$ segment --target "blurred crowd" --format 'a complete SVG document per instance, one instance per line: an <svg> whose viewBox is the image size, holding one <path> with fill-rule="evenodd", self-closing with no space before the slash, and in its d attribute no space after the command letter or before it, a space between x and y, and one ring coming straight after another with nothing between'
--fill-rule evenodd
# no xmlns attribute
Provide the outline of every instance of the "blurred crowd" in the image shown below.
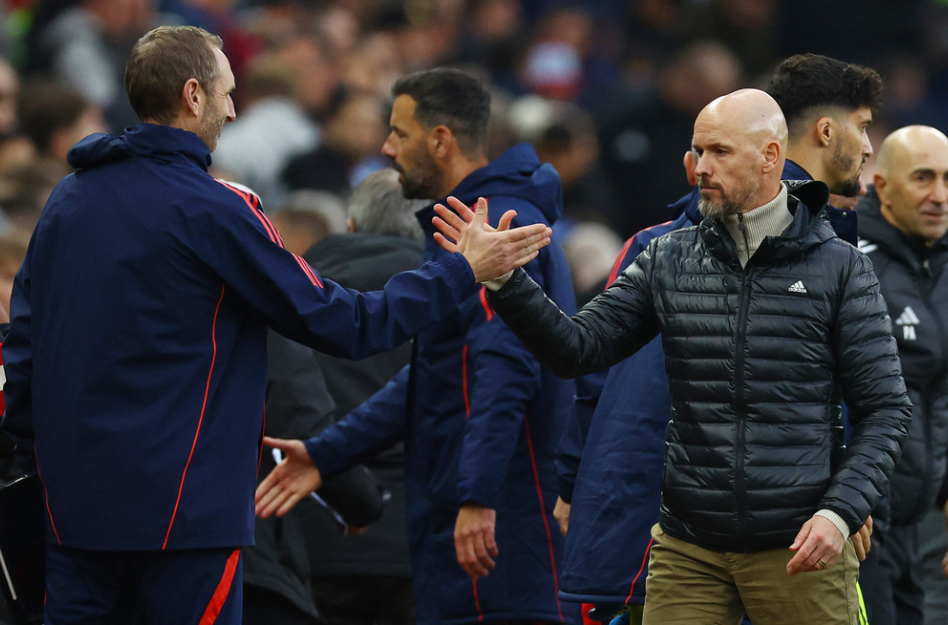
<svg viewBox="0 0 948 625"><path fill-rule="evenodd" d="M31 0L8 0L3 5L0 44L0 303L8 303L10 281L50 189L69 169L65 156L75 141L92 132L117 131L136 122L123 90L124 63L135 40L156 24L196 24L221 35L236 75L237 122L226 126L213 159L214 174L252 187L284 228L289 245L298 253L326 234L344 229L343 205L353 186L388 162L378 151L386 136L391 84L407 72L443 65L462 66L480 73L494 90L491 159L518 141L532 142L541 160L553 164L562 178L566 214L557 227L572 264L580 301L599 289L624 239L642 228L670 219L665 204L690 190L680 167L695 115L709 100L743 86L764 86L775 63L791 54L808 51L873 66L886 78L885 104L873 127L874 144L893 129L911 122L948 130L948 3L934 0L794 0L586 0L578 3L553 0Z"/></svg>

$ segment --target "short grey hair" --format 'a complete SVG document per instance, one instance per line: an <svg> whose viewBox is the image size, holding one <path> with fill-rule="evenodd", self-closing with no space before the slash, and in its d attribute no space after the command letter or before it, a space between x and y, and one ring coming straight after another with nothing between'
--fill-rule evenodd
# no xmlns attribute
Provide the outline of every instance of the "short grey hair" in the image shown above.
<svg viewBox="0 0 948 625"><path fill-rule="evenodd" d="M397 236L421 241L425 238L415 213L430 204L425 200L412 200L404 198L398 178L399 174L393 169L387 168L371 174L355 187L348 203L347 216L354 223L356 232L362 232Z"/></svg>

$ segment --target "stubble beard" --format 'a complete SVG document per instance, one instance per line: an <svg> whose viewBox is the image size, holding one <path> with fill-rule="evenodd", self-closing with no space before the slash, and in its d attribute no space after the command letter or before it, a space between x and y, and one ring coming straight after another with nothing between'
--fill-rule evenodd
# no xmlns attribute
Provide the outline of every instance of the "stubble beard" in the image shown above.
<svg viewBox="0 0 948 625"><path fill-rule="evenodd" d="M864 158L862 163L856 170L851 178L834 184L830 191L831 193L846 197L854 197L858 196L861 189L860 178L865 160ZM837 142L832 161L832 165L835 171L842 172L851 172L855 166L856 160L850 156L843 154L841 142Z"/></svg>
<svg viewBox="0 0 948 625"><path fill-rule="evenodd" d="M432 159L427 154L414 165L411 175L403 167L393 162L392 167L401 174L400 182L401 182L403 196L407 199L436 199L438 195L439 184L441 177Z"/></svg>
<svg viewBox="0 0 948 625"><path fill-rule="evenodd" d="M731 197L725 196L723 190L718 189L722 195L722 200L718 205L703 197L699 199L698 206L699 212L705 217L721 219L727 216L734 215L756 207L748 206L749 201L756 196L760 188L760 180L756 179L753 183L749 185L739 192L736 196Z"/></svg>
<svg viewBox="0 0 948 625"><path fill-rule="evenodd" d="M205 143L211 152L216 149L221 132L226 119L217 107L209 104L205 109L203 116L200 122L197 134Z"/></svg>

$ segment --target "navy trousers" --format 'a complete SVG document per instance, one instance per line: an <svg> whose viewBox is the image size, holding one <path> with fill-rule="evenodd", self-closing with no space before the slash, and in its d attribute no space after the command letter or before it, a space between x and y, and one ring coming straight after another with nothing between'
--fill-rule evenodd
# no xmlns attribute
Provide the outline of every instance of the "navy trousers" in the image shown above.
<svg viewBox="0 0 948 625"><path fill-rule="evenodd" d="M74 549L48 545L47 550L45 625L240 625L242 602L242 569L240 548L154 551L98 551Z"/></svg>

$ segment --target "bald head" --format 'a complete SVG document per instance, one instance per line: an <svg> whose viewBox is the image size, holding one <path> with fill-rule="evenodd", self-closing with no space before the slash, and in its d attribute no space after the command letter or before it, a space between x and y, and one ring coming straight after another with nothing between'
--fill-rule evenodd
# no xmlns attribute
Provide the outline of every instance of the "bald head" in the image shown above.
<svg viewBox="0 0 948 625"><path fill-rule="evenodd" d="M779 106L771 96L763 91L755 89L742 89L716 99L706 106L699 115L699 119L704 115L720 124L726 125L732 132L742 134L752 140L763 142L775 141L779 143L782 151L786 149L788 133L786 122Z"/></svg>
<svg viewBox="0 0 948 625"><path fill-rule="evenodd" d="M693 140L693 150L697 159L695 172L701 192L701 206L704 214L718 217L747 211L769 202L780 192L780 179L784 165L788 131L782 112L774 99L765 92L754 89L743 89L714 100L703 109L696 119Z"/></svg>
<svg viewBox="0 0 948 625"><path fill-rule="evenodd" d="M926 126L907 126L893 132L883 142L878 152L877 172L874 178L875 187L880 200L880 210L886 220L906 235L923 239L930 246L943 237L948 229L948 137L937 129Z"/></svg>
<svg viewBox="0 0 948 625"><path fill-rule="evenodd" d="M892 175L909 164L908 161L928 158L929 154L937 151L948 143L948 136L933 127L918 125L902 127L888 135L880 146L877 158L877 171L884 176Z"/></svg>

